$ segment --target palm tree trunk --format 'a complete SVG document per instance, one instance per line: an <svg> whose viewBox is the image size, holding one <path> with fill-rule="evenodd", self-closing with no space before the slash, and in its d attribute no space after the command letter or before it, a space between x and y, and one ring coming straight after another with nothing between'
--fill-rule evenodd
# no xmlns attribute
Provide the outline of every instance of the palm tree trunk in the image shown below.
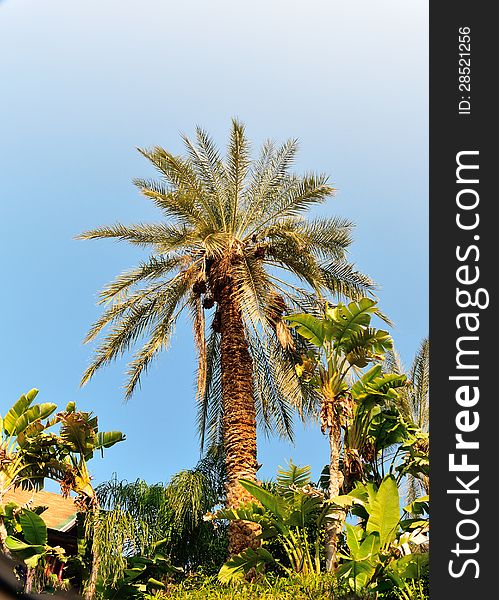
<svg viewBox="0 0 499 600"><path fill-rule="evenodd" d="M255 500L238 482L241 477L256 481L257 456L256 433L256 411L253 393L253 365L249 350L241 311L236 302L230 285L227 285L220 295L219 307L221 322L221 352L223 415L223 434L227 479L226 487L228 508L236 508L243 502ZM258 528L255 524L239 521L232 521L229 526L229 554L234 555L249 547L256 547L260 544L256 538Z"/></svg>
<svg viewBox="0 0 499 600"><path fill-rule="evenodd" d="M97 505L91 508L89 515L92 521L91 525L92 533L92 539L90 540L91 550L91 558L90 575L87 583L85 587L85 600L94 600L96 595L96 591L99 569L100 557L97 545L94 541L96 536L99 518L99 506L97 502Z"/></svg>
<svg viewBox="0 0 499 600"><path fill-rule="evenodd" d="M0 553L7 557L11 556L10 552L6 546L5 541L8 535L5 523L4 517L0 514ZM0 507L3 507L4 503L4 494L0 492Z"/></svg>
<svg viewBox="0 0 499 600"><path fill-rule="evenodd" d="M0 516L0 552L5 555L5 556L10 557L10 553L8 549L5 544L5 541L8 535L3 516Z"/></svg>
<svg viewBox="0 0 499 600"><path fill-rule="evenodd" d="M329 491L329 497L332 498L339 495L343 482L343 475L340 469L341 433L341 428L339 422L334 422L329 430L330 454L330 459L329 470L330 474ZM335 513L333 518L327 521L325 532L325 548L326 568L327 572L331 572L337 567L337 552L338 538L343 527L345 515L343 510L339 509Z"/></svg>

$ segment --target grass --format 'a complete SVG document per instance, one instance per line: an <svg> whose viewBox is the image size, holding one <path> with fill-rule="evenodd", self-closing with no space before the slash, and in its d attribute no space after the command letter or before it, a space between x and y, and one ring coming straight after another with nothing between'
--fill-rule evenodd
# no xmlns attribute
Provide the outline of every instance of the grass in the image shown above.
<svg viewBox="0 0 499 600"><path fill-rule="evenodd" d="M162 597L172 600L250 600L254 599L265 600L324 600L328 598L339 599L343 596L332 595L337 588L336 580L331 576L324 575L319 577L296 578L266 577L263 581L255 583L242 582L231 586L222 586L216 581L216 577L189 578L180 584L173 587Z"/></svg>
<svg viewBox="0 0 499 600"><path fill-rule="evenodd" d="M373 595L365 596L358 596L340 586L334 576L324 574L319 576L297 577L293 578L275 577L267 577L262 581L255 583L242 582L231 586L222 586L217 582L216 577L191 577L176 585L156 597L166 600L321 600L376 600L395 600L396 596ZM427 596L417 594L413 596L413 600L427 600Z"/></svg>
<svg viewBox="0 0 499 600"><path fill-rule="evenodd" d="M154 597L163 600L396 600L408 597L396 593L360 596L354 594L345 587L339 584L334 575L321 574L304 577L297 576L292 578L272 576L268 573L262 581L251 583L243 582L229 586L222 586L217 581L216 576L196 575L187 578L181 583L174 585L166 592ZM427 591L423 591L422 587L415 586L410 595L411 600L428 600Z"/></svg>

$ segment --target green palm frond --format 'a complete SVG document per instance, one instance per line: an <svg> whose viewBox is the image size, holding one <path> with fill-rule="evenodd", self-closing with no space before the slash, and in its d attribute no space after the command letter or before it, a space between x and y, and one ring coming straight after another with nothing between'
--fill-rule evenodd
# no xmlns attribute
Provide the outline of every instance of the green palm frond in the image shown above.
<svg viewBox="0 0 499 600"><path fill-rule="evenodd" d="M409 372L407 384L401 389L396 402L397 407L408 422L412 423L427 433L429 429L429 342L428 338L423 338L414 358ZM390 372L400 374L406 372L399 355L394 348L387 353L383 366L384 372Z"/></svg>
<svg viewBox="0 0 499 600"><path fill-rule="evenodd" d="M191 187L186 189L171 187L160 181L135 178L133 183L145 197L150 198L159 209L164 213L166 217L183 226L199 228L201 224L205 227L209 227L209 218L197 200L197 194L203 192Z"/></svg>
<svg viewBox="0 0 499 600"><path fill-rule="evenodd" d="M160 350L164 350L168 349L170 340L176 321L171 314L167 314L155 327L147 341L143 346L134 356L133 360L129 363L127 371L127 380L125 388L125 400L131 398L136 387L140 382L142 374L146 372L150 364Z"/></svg>
<svg viewBox="0 0 499 600"><path fill-rule="evenodd" d="M127 352L140 337L148 332L152 332L147 342L131 364L128 372L129 380L127 384L127 397L132 393L140 378L140 375L160 348L166 346L174 323L172 317L179 303L188 290L190 281L186 278L182 277L173 281L151 296L145 296L143 302L131 305L125 314L119 316L119 322L112 327L96 350L94 359L83 375L82 384L87 383L96 371L104 365Z"/></svg>
<svg viewBox="0 0 499 600"><path fill-rule="evenodd" d="M152 196L157 204L168 214L172 214L182 221L196 225L201 224L206 226L217 227L216 219L202 183L199 179L193 166L188 159L173 155L163 148L157 146L150 150L138 149L140 153L148 159L165 178L166 182L174 186L170 193ZM147 189L142 189L144 195L149 196ZM136 184L142 180L135 180Z"/></svg>
<svg viewBox="0 0 499 600"><path fill-rule="evenodd" d="M217 332L212 331L207 339L206 348L206 374L204 394L198 397L197 425L202 449L206 446L211 449L220 445L222 440L222 421L223 411L222 394L221 371L220 336Z"/></svg>
<svg viewBox="0 0 499 600"><path fill-rule="evenodd" d="M298 149L297 140L289 140L276 150L272 141L268 141L263 145L259 159L253 165L250 183L244 193L242 199L241 221L237 232L239 236L245 235L248 239L253 234L248 232L249 228L263 218L267 213L268 207L278 195L281 187L289 177L288 173Z"/></svg>
<svg viewBox="0 0 499 600"><path fill-rule="evenodd" d="M251 160L249 144L245 134L245 126L236 119L233 119L227 151L227 161L228 195L227 199L228 205L226 211L229 223L228 224L230 231L235 232L237 228L240 213L238 209L241 197L251 164Z"/></svg>
<svg viewBox="0 0 499 600"><path fill-rule="evenodd" d="M253 220L253 228L250 233L253 234L257 231L274 224L282 219L298 216L312 206L316 204L324 202L334 192L334 188L328 185L328 177L325 175L308 174L301 178L295 177L290 177L282 187L279 194L274 197L271 203L267 206L267 210L260 220L256 221Z"/></svg>
<svg viewBox="0 0 499 600"><path fill-rule="evenodd" d="M154 285L136 290L132 293L128 293L125 297L120 299L112 304L102 314L92 325L84 340L87 343L95 339L102 330L107 326L127 316L136 310L147 309L153 304L151 311L154 307L152 298L156 296L160 289L164 287L164 281Z"/></svg>
<svg viewBox="0 0 499 600"><path fill-rule="evenodd" d="M205 131L197 126L196 131L197 144L194 144L189 138L184 135L182 137L187 150L190 161L198 178L202 182L205 195L210 203L216 226L226 233L228 230L228 226L226 210L226 174L224 165L214 142Z"/></svg>
<svg viewBox="0 0 499 600"><path fill-rule="evenodd" d="M260 426L268 434L274 430L282 438L293 439L292 429L293 419L293 411L292 396L296 391L295 386L299 386L293 365L290 361L279 360L279 352L275 343L271 344L270 338L264 341L256 333L248 335L249 345L254 367L254 390L257 414Z"/></svg>
<svg viewBox="0 0 499 600"><path fill-rule="evenodd" d="M241 307L246 318L254 327L266 325L266 317L265 308L271 299L271 288L269 282L268 274L261 261L257 259L249 253L245 253L241 258L237 265L233 267L233 276L237 283L237 287L236 300Z"/></svg>
<svg viewBox="0 0 499 600"><path fill-rule="evenodd" d="M267 251L266 263L272 266L276 266L285 271L290 271L303 282L307 284L316 292L325 288L325 282L319 265L312 255L303 248L295 241L288 239L269 245Z"/></svg>
<svg viewBox="0 0 499 600"><path fill-rule="evenodd" d="M354 226L352 222L346 219L337 217L326 217L305 221L300 223L299 230L300 234L312 251L319 259L344 260L346 251L352 242L352 230Z"/></svg>
<svg viewBox="0 0 499 600"><path fill-rule="evenodd" d="M189 245L189 238L193 233L192 229L164 224L138 224L127 226L118 223L111 226L107 226L84 232L77 237L77 239L101 239L112 238L143 247L147 247L153 245L159 245L168 252Z"/></svg>
<svg viewBox="0 0 499 600"><path fill-rule="evenodd" d="M320 270L324 286L328 292L337 298L346 297L354 300L358 300L366 295L370 290L374 289L374 283L372 279L356 270L353 264L343 261L329 261L321 265Z"/></svg>
<svg viewBox="0 0 499 600"><path fill-rule="evenodd" d="M136 268L125 271L118 276L109 284L105 286L99 294L99 303L105 303L124 291L140 282L157 279L166 275L171 271L183 266L186 261L186 256L176 255L171 256L151 256L147 262L142 262Z"/></svg>
<svg viewBox="0 0 499 600"><path fill-rule="evenodd" d="M412 387L410 395L410 403L413 420L423 431L427 432L429 428L429 369L430 365L429 358L429 341L427 337L422 341L414 359L410 372L410 379L412 383Z"/></svg>

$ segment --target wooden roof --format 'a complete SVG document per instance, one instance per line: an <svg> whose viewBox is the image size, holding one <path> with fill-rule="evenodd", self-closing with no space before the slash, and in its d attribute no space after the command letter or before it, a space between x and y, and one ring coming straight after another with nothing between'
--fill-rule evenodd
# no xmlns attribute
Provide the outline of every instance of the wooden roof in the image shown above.
<svg viewBox="0 0 499 600"><path fill-rule="evenodd" d="M62 495L42 490L37 492L23 490L19 488L5 493L4 503L13 502L21 506L25 506L31 509L37 506L43 506L48 508L41 515L48 528L64 532L72 528L76 521L77 513L77 509L72 497L64 498Z"/></svg>

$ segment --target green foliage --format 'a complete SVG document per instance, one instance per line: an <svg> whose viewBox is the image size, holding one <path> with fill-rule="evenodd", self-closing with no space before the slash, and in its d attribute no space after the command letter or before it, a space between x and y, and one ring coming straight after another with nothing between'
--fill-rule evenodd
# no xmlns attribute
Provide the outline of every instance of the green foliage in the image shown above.
<svg viewBox="0 0 499 600"><path fill-rule="evenodd" d="M246 574L252 571L257 575L263 572L266 565L275 562L271 553L263 547L259 547L255 549L249 548L240 554L231 557L221 568L217 577L222 584L226 584L239 579L243 579Z"/></svg>
<svg viewBox="0 0 499 600"><path fill-rule="evenodd" d="M157 600L283 600L324 600L330 598L336 600L399 600L403 597L395 590L391 590L354 594L343 581L330 574L293 575L288 577L277 577L268 572L255 581L251 582L239 581L230 585L222 584L212 578L201 576L194 576L186 579L179 584L169 586L168 590L156 596ZM428 600L428 594L422 589L413 593L410 600ZM411 586L412 580L406 580L407 584Z"/></svg>
<svg viewBox="0 0 499 600"><path fill-rule="evenodd" d="M45 477L55 475L58 471L57 440L56 435L48 431L57 421L53 419L44 422L57 408L55 404L48 403L40 404L33 404L38 392L35 388L21 396L8 411L4 417L0 416L0 455L1 459L0 478L0 505L6 490L21 485L25 487L38 488L42 486Z"/></svg>
<svg viewBox="0 0 499 600"><path fill-rule="evenodd" d="M428 437L429 427L429 341L426 337L421 342L409 371L409 381L394 401L404 420L414 427L413 432L414 437L410 439L404 449L406 453L403 459L404 465L400 473L407 477L408 501L412 501L420 495L428 492L429 486L429 441ZM393 351L388 354L385 369L398 373L402 373L404 368L397 353Z"/></svg>
<svg viewBox="0 0 499 600"><path fill-rule="evenodd" d="M172 566L168 559L162 554L162 547L167 540L160 540L153 545L151 555L147 557L138 555L126 558L126 567L121 577L111 586L107 580L101 578L97 587L97 591L100 597L106 600L131 600L145 598L160 590L165 590L172 575L182 574L182 569Z"/></svg>
<svg viewBox="0 0 499 600"><path fill-rule="evenodd" d="M126 438L121 432L98 432L97 417L89 413L76 411L75 403L69 403L65 410L48 419L58 407L52 403L32 404L39 391L34 389L19 398L6 414L4 418L0 417L0 454L2 458L0 472L0 505L6 491L11 488L22 486L28 489L38 489L43 487L45 477L60 481L63 493L73 490L79 494L92 497L90 478L86 463L92 458L94 450L109 447Z"/></svg>
<svg viewBox="0 0 499 600"><path fill-rule="evenodd" d="M25 507L20 507L14 503L10 503L4 507L4 523L9 534L4 541L6 547L14 559L23 563L28 571L33 574L35 586L39 591L66 588L68 581L62 579L62 570L60 565L65 563L68 558L64 550L60 546L53 547L48 544L47 528L43 518L37 513L42 513L44 509L40 507L30 510Z"/></svg>
<svg viewBox="0 0 499 600"><path fill-rule="evenodd" d="M383 479L381 485L377 488L371 484L357 484L345 503L361 519L358 525L346 524L346 545L349 553L341 556L345 559L337 571L337 575L346 581L353 593L368 591L376 592L395 588L403 598L415 598L412 580L420 581L428 564L428 553L418 553L416 544L427 541L422 532L427 530L427 521L421 516L419 520L408 519L403 516L410 510L420 515L428 509L428 498L422 498L405 509L403 515L400 514L400 498L395 478L390 475ZM333 500L337 502L342 502L340 497ZM358 499L354 504L353 498Z"/></svg>
<svg viewBox="0 0 499 600"><path fill-rule="evenodd" d="M107 588L110 594L131 586L131 582L127 580L127 571L138 556L145 561L154 559L160 549L162 558L170 564L180 567L186 572L192 572L202 564L207 572L217 572L226 556L227 548L226 525L213 522L207 515L224 501L224 472L223 453L214 452L205 456L194 469L182 471L174 476L167 485L157 484L151 485L139 480L130 483L114 479L99 486L96 491L102 508L95 527L90 528L94 546L100 557L99 574L101 588Z"/></svg>
<svg viewBox="0 0 499 600"><path fill-rule="evenodd" d="M379 543L382 548L388 545L395 539L396 531L400 517L399 499L398 488L394 477L389 476L384 479L376 493L365 506L369 516L366 526L366 533L376 532L379 536Z"/></svg>
<svg viewBox="0 0 499 600"><path fill-rule="evenodd" d="M361 375L359 369L383 358L385 353L392 348L392 340L387 332L370 326L372 315L380 315L376 302L369 298L363 298L356 302L351 302L347 305L340 302L336 306L326 305L323 317L318 318L309 314L301 314L291 315L283 318L303 337L319 350L302 357L302 364L296 366L298 375L320 393L323 399L322 425L324 430L331 427L330 419L335 417L326 408L327 403L334 403L333 412L336 412L336 420L343 424L348 417L348 409L340 408L351 396L359 405L362 401L371 409L375 406L397 396L396 389L405 384L405 376L398 374L383 374L381 367L377 365ZM350 384L351 373L357 374L357 381Z"/></svg>
<svg viewBox="0 0 499 600"><path fill-rule="evenodd" d="M320 541L318 530L328 516L327 506L325 506L323 494L311 485L310 467L299 468L290 461L289 468L279 468L277 484L273 492L251 481L242 479L240 483L259 502L245 504L236 509L223 509L217 512L218 519L251 521L260 525L263 546L256 549L249 548L238 555L230 558L219 572L219 581L227 583L241 578L253 569L260 573L266 564L274 564L289 573L320 573ZM287 560L283 562L269 552L272 544L277 544L283 549Z"/></svg>
<svg viewBox="0 0 499 600"><path fill-rule="evenodd" d="M53 403L33 404L38 390L32 390L20 398L0 421L0 542L2 550L24 561L28 568L32 569L36 588L45 589L50 582L52 587L60 587L63 583L61 578L62 570L57 575L50 570L58 563L66 562L68 558L60 547L53 548L48 545L47 529L43 520L39 515L40 510L31 511L26 508L19 509L12 505L3 505L4 494L10 489L20 486L33 490L43 487L45 478L51 478L60 484L63 495L68 495L72 491L77 494L76 502L79 510L95 510L97 502L92 485L87 463L93 456L95 450L110 447L126 438L121 432L98 432L98 418L90 413L77 411L74 402L68 404L65 411L59 412L52 416L57 408ZM87 568L82 557L73 557L72 565L82 572Z"/></svg>

